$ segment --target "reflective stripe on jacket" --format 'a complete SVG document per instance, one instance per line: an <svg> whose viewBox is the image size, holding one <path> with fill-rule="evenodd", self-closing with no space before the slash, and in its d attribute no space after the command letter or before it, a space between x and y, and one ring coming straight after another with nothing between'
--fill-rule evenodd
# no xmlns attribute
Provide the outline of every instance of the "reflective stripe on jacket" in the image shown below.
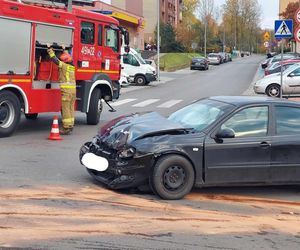
<svg viewBox="0 0 300 250"><path fill-rule="evenodd" d="M75 73L75 68L74 66L63 62L58 59L55 54L53 50L54 49L48 49L48 53L51 59L59 68L59 82L61 83L60 87L63 88L76 88Z"/></svg>

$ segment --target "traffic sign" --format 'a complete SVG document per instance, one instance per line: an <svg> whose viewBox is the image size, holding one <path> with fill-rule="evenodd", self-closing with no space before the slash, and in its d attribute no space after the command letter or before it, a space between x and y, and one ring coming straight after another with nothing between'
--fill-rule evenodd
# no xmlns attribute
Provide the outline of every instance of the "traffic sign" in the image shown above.
<svg viewBox="0 0 300 250"><path fill-rule="evenodd" d="M300 9L299 7L295 13L295 19L299 25L300 23Z"/></svg>
<svg viewBox="0 0 300 250"><path fill-rule="evenodd" d="M269 42L265 41L267 42L264 42L264 47L267 48L269 47Z"/></svg>
<svg viewBox="0 0 300 250"><path fill-rule="evenodd" d="M275 20L275 38L279 39L286 38L291 38L293 35L293 21L291 20Z"/></svg>
<svg viewBox="0 0 300 250"><path fill-rule="evenodd" d="M264 38L265 43L267 41L269 41L270 37L270 33L266 31L263 36Z"/></svg>
<svg viewBox="0 0 300 250"><path fill-rule="evenodd" d="M300 43L300 27L299 27L295 30L294 34L294 37L296 41Z"/></svg>

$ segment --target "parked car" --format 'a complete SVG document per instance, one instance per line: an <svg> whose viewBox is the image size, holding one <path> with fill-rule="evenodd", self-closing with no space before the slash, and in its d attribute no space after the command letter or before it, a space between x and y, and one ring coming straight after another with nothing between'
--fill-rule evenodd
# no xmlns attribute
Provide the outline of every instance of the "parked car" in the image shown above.
<svg viewBox="0 0 300 250"><path fill-rule="evenodd" d="M232 57L231 53L226 53L228 60L230 63L232 61Z"/></svg>
<svg viewBox="0 0 300 250"><path fill-rule="evenodd" d="M243 185L300 184L300 104L282 99L252 96L223 96L203 99L193 103L173 113L167 119L155 112L122 116L109 122L100 129L98 134L90 141L84 144L80 150L80 160L92 177L112 189L122 189L141 186L150 184L153 191L163 199L180 199L190 192L193 187Z"/></svg>
<svg viewBox="0 0 300 250"><path fill-rule="evenodd" d="M131 47L129 53L124 52L126 51L122 47L121 52L121 63L122 71L124 71L130 77L130 81L135 83L138 85L148 85L151 81L156 81L157 77L155 68L153 67L144 60L137 51L132 48Z"/></svg>
<svg viewBox="0 0 300 250"><path fill-rule="evenodd" d="M277 62L281 61L281 54L280 54L278 55L277 55L268 59L263 62L262 61L261 67L264 69L268 67L270 65L275 62ZM293 59L295 58L299 58L298 54L296 53L292 54L294 53L285 53L287 54L283 54L283 60Z"/></svg>
<svg viewBox="0 0 300 250"><path fill-rule="evenodd" d="M214 65L218 65L222 63L222 59L220 55L216 53L210 53L209 52L208 57L209 64Z"/></svg>
<svg viewBox="0 0 300 250"><path fill-rule="evenodd" d="M190 67L191 70L198 69L207 70L209 69L209 65L208 60L204 57L196 57L198 58L194 58L191 60Z"/></svg>
<svg viewBox="0 0 300 250"><path fill-rule="evenodd" d="M218 53L221 57L221 63L223 63L227 62L227 57L225 52L220 52Z"/></svg>
<svg viewBox="0 0 300 250"><path fill-rule="evenodd" d="M276 73L281 72L281 64L284 72L287 68L288 68L296 63L299 63L300 61L300 59L290 59L292 60L287 60L280 62L276 62L268 66L265 70L265 75L268 75Z"/></svg>
<svg viewBox="0 0 300 250"><path fill-rule="evenodd" d="M300 63L297 63L291 66L283 72L282 91L282 95L287 96L299 95L300 93ZM255 83L254 88L255 93L260 94L266 94L269 96L275 97L279 97L280 95L281 85L280 87L281 79L281 73L274 73L276 74L269 75L259 80Z"/></svg>

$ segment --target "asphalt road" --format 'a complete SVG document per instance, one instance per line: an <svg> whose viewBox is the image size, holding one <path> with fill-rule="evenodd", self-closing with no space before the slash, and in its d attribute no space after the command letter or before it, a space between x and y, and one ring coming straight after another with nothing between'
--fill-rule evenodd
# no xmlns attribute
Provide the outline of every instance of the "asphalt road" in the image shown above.
<svg viewBox="0 0 300 250"><path fill-rule="evenodd" d="M177 201L163 201L151 194L145 194L128 191L116 192L109 190L94 182L78 161L78 152L81 145L92 138L96 133L98 126L86 126L84 114L78 113L76 117L76 127L73 135L64 137L64 141L51 141L47 140L51 127L53 114L43 114L35 121L22 120L20 128L11 138L0 138L0 248L13 247L35 249L298 249L300 242L300 187L209 188L205 189L194 189L185 199ZM118 111L112 114L105 109L101 118L101 124L110 119L123 114L153 110L165 115L197 99L212 95L239 95L247 93L253 79L257 75L259 63L263 58L257 55L238 59L231 63L213 67L208 71L196 71L184 70L174 73L161 73L161 83L154 83L147 87L131 86L122 90L121 99L113 104Z"/></svg>

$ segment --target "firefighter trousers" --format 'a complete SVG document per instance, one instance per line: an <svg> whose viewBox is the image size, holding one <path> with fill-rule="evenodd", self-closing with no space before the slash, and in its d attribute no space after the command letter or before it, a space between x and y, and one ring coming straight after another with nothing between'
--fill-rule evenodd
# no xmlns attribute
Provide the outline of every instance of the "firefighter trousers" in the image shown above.
<svg viewBox="0 0 300 250"><path fill-rule="evenodd" d="M74 88L61 88L61 97L62 97L61 101L62 107L61 111L62 117L63 128L67 129L75 127L74 126L74 120L75 122L74 115L75 111L74 108L76 97L76 87Z"/></svg>

